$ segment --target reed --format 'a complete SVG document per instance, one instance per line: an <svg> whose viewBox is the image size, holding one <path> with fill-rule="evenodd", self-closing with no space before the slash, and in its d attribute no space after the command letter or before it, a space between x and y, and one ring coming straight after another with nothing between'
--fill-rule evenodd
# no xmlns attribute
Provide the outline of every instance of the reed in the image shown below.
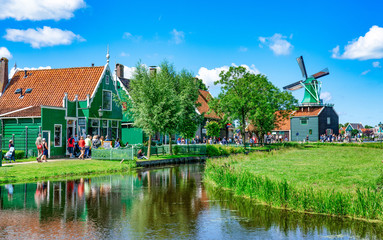
<svg viewBox="0 0 383 240"><path fill-rule="evenodd" d="M284 178L270 178L265 174L261 174L250 170L258 163L253 160L257 156L252 155L248 156L242 156L239 158L230 157L229 159L210 159L206 162L206 166L204 176L205 182L209 183L219 188L228 189L232 190L237 195L247 197L272 206L300 211L323 214L378 220L383 220L383 193L379 187L375 188L357 186L353 189L347 190L327 187L325 188L316 187L312 185L303 185L298 182L289 181ZM253 159L252 166L241 164L241 162L248 158ZM382 175L376 178L383 179ZM377 185L382 181L378 180Z"/></svg>

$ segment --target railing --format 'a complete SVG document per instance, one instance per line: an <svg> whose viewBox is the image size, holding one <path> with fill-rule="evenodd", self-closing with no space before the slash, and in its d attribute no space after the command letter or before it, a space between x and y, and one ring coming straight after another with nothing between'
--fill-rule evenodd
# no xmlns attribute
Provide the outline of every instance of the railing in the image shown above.
<svg viewBox="0 0 383 240"><path fill-rule="evenodd" d="M133 160L135 156L137 156L139 150L143 150L142 151L145 156L147 153L148 147L141 145L131 145L124 148L120 148L116 149L113 148L109 149L92 149L92 159L107 160L123 160L121 159L129 160ZM202 144L191 144L187 145L172 145L174 153L177 149L179 154L206 155L206 145ZM170 149L169 145L164 145L162 146L151 146L151 155L165 155L170 154Z"/></svg>

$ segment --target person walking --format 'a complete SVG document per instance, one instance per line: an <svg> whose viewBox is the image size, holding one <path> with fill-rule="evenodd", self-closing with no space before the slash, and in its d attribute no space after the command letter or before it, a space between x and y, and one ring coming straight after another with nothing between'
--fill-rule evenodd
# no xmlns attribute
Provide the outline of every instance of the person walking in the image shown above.
<svg viewBox="0 0 383 240"><path fill-rule="evenodd" d="M91 137L89 134L85 140L85 146L84 146L85 148L84 157L88 158L90 157L89 155L89 151L92 144Z"/></svg>
<svg viewBox="0 0 383 240"><path fill-rule="evenodd" d="M81 153L79 157L78 158L84 159L85 151L86 142L85 141L83 137L81 136L79 141L78 143L80 150ZM89 150L89 145L88 148Z"/></svg>
<svg viewBox="0 0 383 240"><path fill-rule="evenodd" d="M114 148L118 148L121 147L120 139L118 137L115 142Z"/></svg>
<svg viewBox="0 0 383 240"><path fill-rule="evenodd" d="M41 159L43 155L42 144L42 142L41 133L39 133L37 138L36 139L35 146L36 144L37 152L38 152L36 160L38 161L36 162L41 162Z"/></svg>
<svg viewBox="0 0 383 240"><path fill-rule="evenodd" d="M46 142L46 140L44 137L42 140L42 148L43 152L42 161L46 160L44 161L47 162L48 152L48 146Z"/></svg>
<svg viewBox="0 0 383 240"><path fill-rule="evenodd" d="M68 139L67 144L68 142L68 151L70 155L70 158L74 158L73 154L74 152L74 147L75 141L73 137L74 136L70 136Z"/></svg>

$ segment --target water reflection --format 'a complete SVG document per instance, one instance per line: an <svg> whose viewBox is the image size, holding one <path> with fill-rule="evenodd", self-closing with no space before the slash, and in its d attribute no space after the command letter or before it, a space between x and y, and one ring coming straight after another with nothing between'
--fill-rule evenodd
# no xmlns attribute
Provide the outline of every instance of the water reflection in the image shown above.
<svg viewBox="0 0 383 240"><path fill-rule="evenodd" d="M0 237L7 239L21 239L62 238L81 239L85 238L98 239L125 239L129 238L150 239L225 239L233 238L286 239L358 238L381 239L383 231L381 224L294 213L263 206L242 198L236 198L227 192L205 189L201 179L204 165L193 164L155 169L144 169L133 173L56 182L48 181L36 183L0 186Z"/></svg>

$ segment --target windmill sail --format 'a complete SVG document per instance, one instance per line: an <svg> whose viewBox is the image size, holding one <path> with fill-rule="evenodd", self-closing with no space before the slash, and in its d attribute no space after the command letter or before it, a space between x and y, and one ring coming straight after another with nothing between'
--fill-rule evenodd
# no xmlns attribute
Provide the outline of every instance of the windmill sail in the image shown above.
<svg viewBox="0 0 383 240"><path fill-rule="evenodd" d="M304 81L300 81L296 82L292 84L286 85L288 86L283 87L284 90L288 90L292 91L297 90L303 87L303 85L301 83Z"/></svg>
<svg viewBox="0 0 383 240"><path fill-rule="evenodd" d="M307 78L307 74L305 66L303 59L303 57L301 56L297 58L297 61L302 73L302 75L306 80Z"/></svg>
<svg viewBox="0 0 383 240"><path fill-rule="evenodd" d="M326 68L321 71L312 75L312 77L314 77L316 79L320 78L324 76L329 75L329 71L328 68Z"/></svg>

